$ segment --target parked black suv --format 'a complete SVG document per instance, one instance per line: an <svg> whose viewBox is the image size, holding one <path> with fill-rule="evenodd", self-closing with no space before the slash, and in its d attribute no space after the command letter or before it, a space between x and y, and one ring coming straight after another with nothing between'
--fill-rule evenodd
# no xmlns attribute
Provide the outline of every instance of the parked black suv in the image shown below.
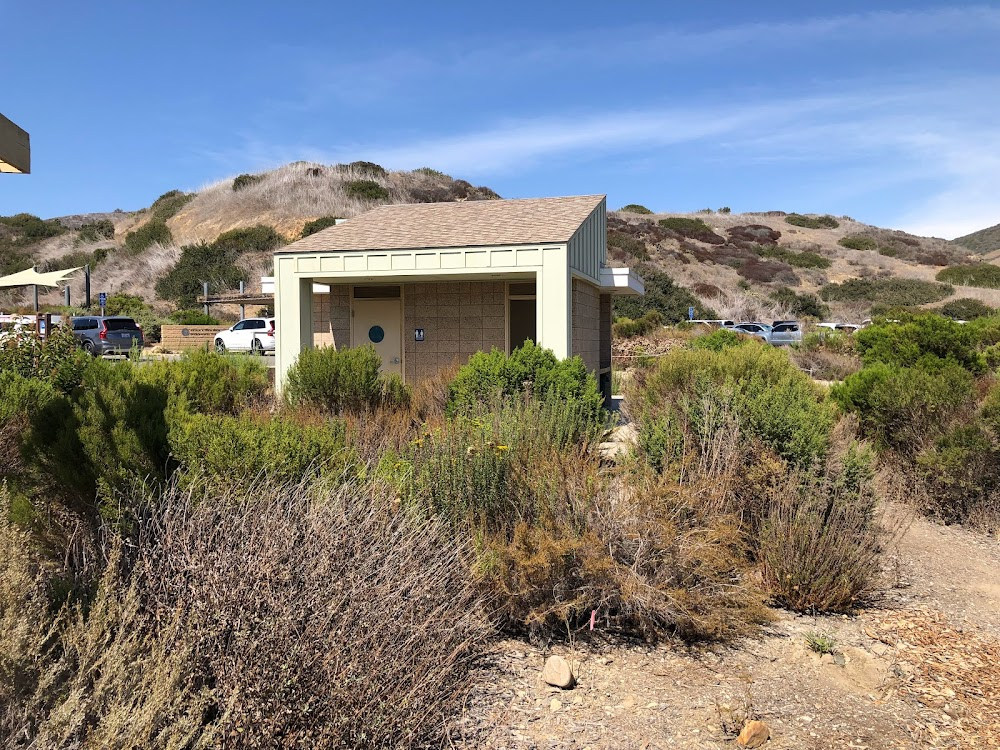
<svg viewBox="0 0 1000 750"><path fill-rule="evenodd" d="M142 348L144 342L142 330L132 318L120 316L83 316L72 318L72 333L86 351L94 356L109 354L127 354L134 348Z"/></svg>

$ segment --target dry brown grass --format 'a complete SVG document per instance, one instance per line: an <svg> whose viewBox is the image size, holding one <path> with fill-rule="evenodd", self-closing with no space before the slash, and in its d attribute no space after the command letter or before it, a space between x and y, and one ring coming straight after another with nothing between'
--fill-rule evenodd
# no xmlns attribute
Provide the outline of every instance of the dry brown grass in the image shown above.
<svg viewBox="0 0 1000 750"><path fill-rule="evenodd" d="M219 492L198 502L173 489L150 510L130 544L107 543L108 564L90 608L65 610L55 621L46 613L45 582L22 533L0 519L2 619L0 724L8 747L314 747L318 748L413 747L440 739L447 717L460 708L468 674L490 629L486 612L466 581L463 551L445 537L435 522L414 522L393 512L388 494L378 488L354 486L328 491L259 486L249 494Z"/></svg>

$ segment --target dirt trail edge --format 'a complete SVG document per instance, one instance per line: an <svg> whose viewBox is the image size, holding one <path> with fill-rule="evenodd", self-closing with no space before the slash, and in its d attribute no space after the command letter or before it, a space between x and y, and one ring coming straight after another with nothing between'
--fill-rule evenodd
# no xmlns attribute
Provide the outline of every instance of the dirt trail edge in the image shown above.
<svg viewBox="0 0 1000 750"><path fill-rule="evenodd" d="M850 617L803 617L780 611L761 638L732 646L686 649L673 643L656 646L608 641L536 648L522 641L502 641L473 690L466 711L453 727L452 744L459 748L699 749L736 748L735 737L747 717L762 719L772 728L766 749L1000 748L1000 542L969 531L916 519L899 541L898 580L881 607ZM578 687L565 691L549 687L539 680L544 659L555 652L570 660L578 676ZM819 655L809 648L805 635L815 633L834 638L834 654Z"/></svg>

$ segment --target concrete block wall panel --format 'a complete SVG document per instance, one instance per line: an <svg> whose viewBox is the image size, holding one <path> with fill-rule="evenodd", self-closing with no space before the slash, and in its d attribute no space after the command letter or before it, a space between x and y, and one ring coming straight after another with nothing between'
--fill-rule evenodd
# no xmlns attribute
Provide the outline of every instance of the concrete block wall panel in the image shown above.
<svg viewBox="0 0 1000 750"><path fill-rule="evenodd" d="M601 368L601 296L598 288L580 279L572 279L572 354L582 358L589 371L596 372Z"/></svg>
<svg viewBox="0 0 1000 750"><path fill-rule="evenodd" d="M506 339L505 284L499 281L479 282L457 281L453 282L430 282L406 284L403 291L404 303L404 353L406 382L412 383L436 375L441 369L456 363L465 363L475 352L497 348L504 351ZM415 340L415 329L423 329L425 339L419 342Z"/></svg>
<svg viewBox="0 0 1000 750"><path fill-rule="evenodd" d="M600 367L604 369L612 367L612 295L603 293L600 297Z"/></svg>

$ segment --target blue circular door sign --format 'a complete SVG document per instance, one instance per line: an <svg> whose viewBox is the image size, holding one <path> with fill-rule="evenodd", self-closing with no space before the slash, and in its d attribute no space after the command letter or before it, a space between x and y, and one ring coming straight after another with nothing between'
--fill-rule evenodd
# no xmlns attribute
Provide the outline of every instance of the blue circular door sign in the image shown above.
<svg viewBox="0 0 1000 750"><path fill-rule="evenodd" d="M376 325L370 328L368 334L370 341L377 344L384 340L385 332L381 326Z"/></svg>

